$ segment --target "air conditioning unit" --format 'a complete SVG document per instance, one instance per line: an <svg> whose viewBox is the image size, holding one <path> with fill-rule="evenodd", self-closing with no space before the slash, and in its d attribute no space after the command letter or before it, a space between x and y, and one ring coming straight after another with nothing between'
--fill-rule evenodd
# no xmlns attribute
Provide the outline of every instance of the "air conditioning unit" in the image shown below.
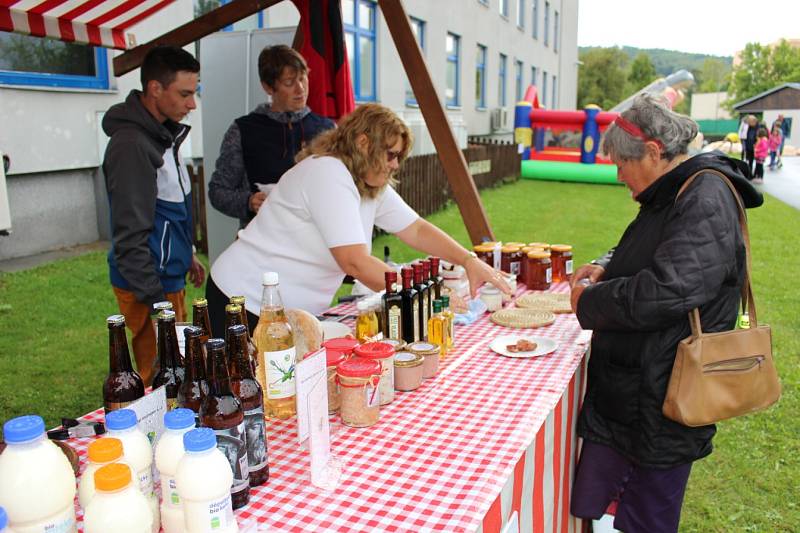
<svg viewBox="0 0 800 533"><path fill-rule="evenodd" d="M496 108L491 110L490 119L490 127L491 131L508 130L508 111L504 108Z"/></svg>

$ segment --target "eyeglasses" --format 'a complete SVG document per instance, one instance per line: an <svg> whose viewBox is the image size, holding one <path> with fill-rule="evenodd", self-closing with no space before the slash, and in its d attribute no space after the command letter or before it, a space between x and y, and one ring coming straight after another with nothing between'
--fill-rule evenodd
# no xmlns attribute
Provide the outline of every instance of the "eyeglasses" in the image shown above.
<svg viewBox="0 0 800 533"><path fill-rule="evenodd" d="M402 151L397 151L387 150L387 161L390 162L400 158L402 154Z"/></svg>

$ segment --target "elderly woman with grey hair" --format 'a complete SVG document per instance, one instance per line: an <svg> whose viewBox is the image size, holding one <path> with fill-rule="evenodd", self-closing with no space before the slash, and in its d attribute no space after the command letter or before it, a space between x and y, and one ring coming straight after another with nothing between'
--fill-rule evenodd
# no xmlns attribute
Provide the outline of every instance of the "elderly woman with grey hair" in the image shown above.
<svg viewBox="0 0 800 533"><path fill-rule="evenodd" d="M699 307L704 332L729 330L735 325L745 265L745 250L734 196L717 171L731 181L747 207L757 207L764 199L748 182L745 164L716 152L688 157L687 147L697 133L697 125L690 119L669 110L658 97L643 95L608 128L601 147L618 167L618 180L626 185L641 209L610 253L578 269L572 279L571 303L583 328L593 330L586 395L578 420L578 431L584 442L573 488L571 511L577 517L599 519L614 500L618 503L613 527L628 532L677 532L684 493L693 461L711 454L715 426L685 427L663 416L662 407L679 340L690 335L687 313ZM694 180L680 191L690 177Z"/></svg>

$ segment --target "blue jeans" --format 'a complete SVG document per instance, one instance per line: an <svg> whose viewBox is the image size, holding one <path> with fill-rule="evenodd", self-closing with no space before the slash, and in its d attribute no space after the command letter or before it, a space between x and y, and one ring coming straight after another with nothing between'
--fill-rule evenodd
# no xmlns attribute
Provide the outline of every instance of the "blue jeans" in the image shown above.
<svg viewBox="0 0 800 533"><path fill-rule="evenodd" d="M771 151L770 154L770 158L769 167L770 169L774 169L776 165L777 153L776 151Z"/></svg>

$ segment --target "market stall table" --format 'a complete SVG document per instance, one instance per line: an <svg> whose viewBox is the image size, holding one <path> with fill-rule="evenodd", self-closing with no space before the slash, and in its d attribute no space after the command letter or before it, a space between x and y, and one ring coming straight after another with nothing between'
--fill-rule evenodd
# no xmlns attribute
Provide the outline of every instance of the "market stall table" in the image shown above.
<svg viewBox="0 0 800 533"><path fill-rule="evenodd" d="M257 522L258 527L274 531L455 531L492 533L501 531L515 511L522 531L580 531L580 522L569 515L569 501L576 454L575 423L585 381L585 353L589 337L572 314L557 315L554 324L534 330L512 330L491 323L486 315L469 326L456 326L456 346L443 362L439 375L414 392L398 392L393 404L382 406L378 425L359 429L342 426L336 416L331 417L331 451L342 463L342 474L337 488L329 493L310 484L310 455L297 442L294 420L269 422L268 431L270 478L266 484L251 491L250 504L235 512L241 527ZM560 342L553 354L529 359L512 359L497 355L487 347L494 337L510 333L548 337ZM68 442L77 449L84 467L89 439L74 439ZM103 420L102 408L84 417L91 420ZM345 304L332 311L347 314L354 306ZM555 286L553 292L568 292L566 282Z"/></svg>

